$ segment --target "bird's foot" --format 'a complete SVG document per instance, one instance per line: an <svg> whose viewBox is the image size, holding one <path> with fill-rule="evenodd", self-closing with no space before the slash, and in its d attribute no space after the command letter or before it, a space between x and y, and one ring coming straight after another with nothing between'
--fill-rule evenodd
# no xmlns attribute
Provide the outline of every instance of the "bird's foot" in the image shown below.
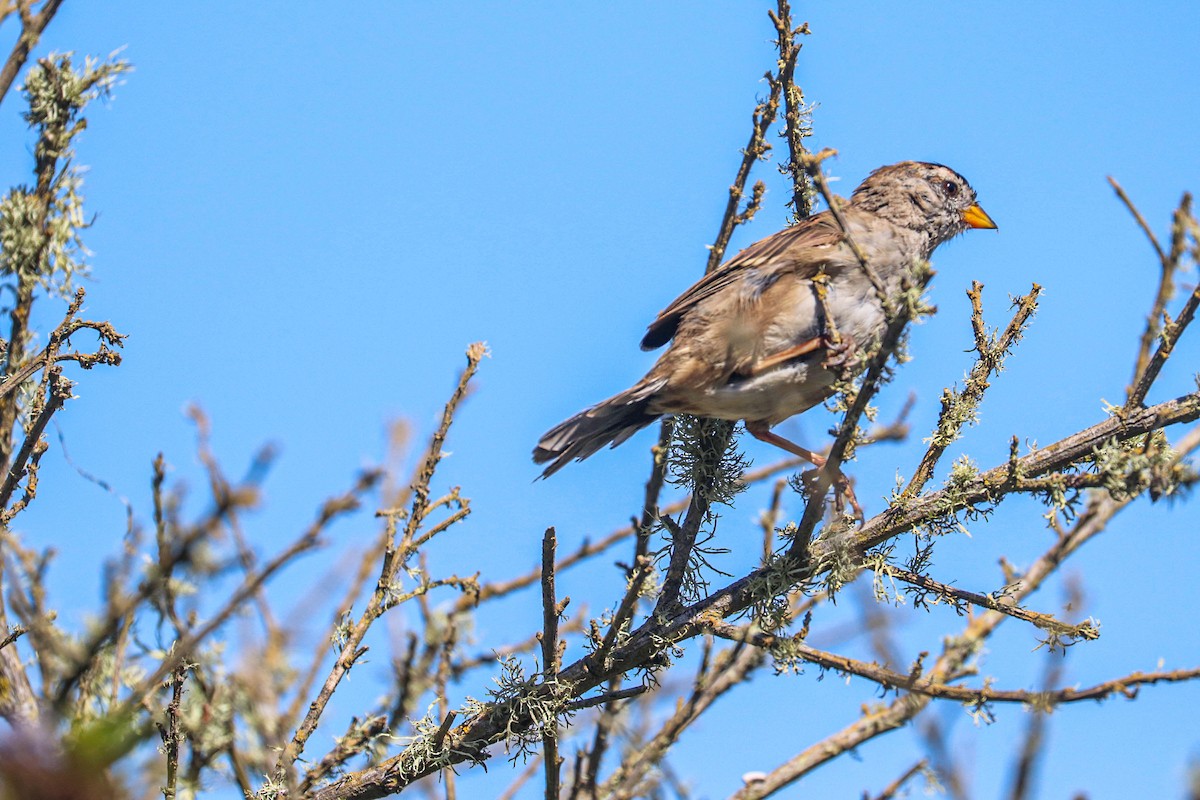
<svg viewBox="0 0 1200 800"><path fill-rule="evenodd" d="M864 512L855 494L850 479L839 468L833 477L832 486L834 490L833 501L834 512L840 517L847 516L847 505L850 509L852 517L860 523L865 520ZM827 468L823 465L806 471L801 474L801 480L810 498L816 492L820 478Z"/></svg>
<svg viewBox="0 0 1200 800"><path fill-rule="evenodd" d="M815 468L799 474L799 489L803 488L807 496L812 497L817 487L819 478L828 467L827 458L800 446L772 432L766 422L759 420L745 420L746 431L759 440L776 446L813 464ZM847 503L854 512L854 517L860 521L864 519L863 511L856 498L850 481L840 469L833 468L832 484L835 490L835 511L844 516Z"/></svg>
<svg viewBox="0 0 1200 800"><path fill-rule="evenodd" d="M831 337L822 337L823 344L826 356L822 363L824 367L841 369L847 367L853 355L857 354L857 344L852 336L840 336L836 341Z"/></svg>

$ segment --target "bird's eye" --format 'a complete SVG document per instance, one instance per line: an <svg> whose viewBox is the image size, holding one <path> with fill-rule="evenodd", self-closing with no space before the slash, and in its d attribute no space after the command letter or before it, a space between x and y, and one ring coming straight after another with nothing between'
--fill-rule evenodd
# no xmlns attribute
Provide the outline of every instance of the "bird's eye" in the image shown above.
<svg viewBox="0 0 1200 800"><path fill-rule="evenodd" d="M959 185L953 181L949 180L944 180L941 187L948 197L953 197L957 195L959 191Z"/></svg>

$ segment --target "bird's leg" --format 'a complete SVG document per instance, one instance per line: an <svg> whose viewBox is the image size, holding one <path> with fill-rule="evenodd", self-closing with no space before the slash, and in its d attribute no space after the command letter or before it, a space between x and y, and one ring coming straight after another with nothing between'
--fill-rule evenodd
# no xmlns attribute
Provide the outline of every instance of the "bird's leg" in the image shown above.
<svg viewBox="0 0 1200 800"><path fill-rule="evenodd" d="M824 469L829 462L826 458L770 431L769 426L763 421L747 421L745 423L746 430L756 439L771 444L811 463L818 469ZM860 520L864 519L864 514L847 476L838 468L834 477L837 496L850 504L856 518Z"/></svg>
<svg viewBox="0 0 1200 800"><path fill-rule="evenodd" d="M754 377L784 363L820 350L825 350L828 354L821 366L839 368L845 366L856 347L856 343L852 337L842 336L836 338L823 334L761 359L750 368L748 376Z"/></svg>
<svg viewBox="0 0 1200 800"><path fill-rule="evenodd" d="M779 365L799 357L810 354L827 346L826 340L822 337L817 337L793 346L774 354L765 357L753 365L749 371L749 376L753 377L761 374Z"/></svg>
<svg viewBox="0 0 1200 800"><path fill-rule="evenodd" d="M820 338L823 348L828 352L822 364L823 367L840 369L846 366L850 356L855 351L856 343L853 337L848 335L843 336L836 326L835 319L828 306L828 275L822 272L813 277L811 284L816 302L820 308L823 330Z"/></svg>
<svg viewBox="0 0 1200 800"><path fill-rule="evenodd" d="M764 421L745 421L745 428L754 437L764 442L771 444L784 450L811 463L818 468L823 468L828 461L823 456L800 446L781 436L770 431L769 427Z"/></svg>

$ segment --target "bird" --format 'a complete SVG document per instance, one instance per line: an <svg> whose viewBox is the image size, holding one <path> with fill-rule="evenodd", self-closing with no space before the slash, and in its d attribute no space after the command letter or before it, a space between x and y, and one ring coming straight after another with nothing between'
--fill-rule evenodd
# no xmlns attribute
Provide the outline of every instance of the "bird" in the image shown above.
<svg viewBox="0 0 1200 800"><path fill-rule="evenodd" d="M863 367L854 355L877 344L888 324L880 296L854 250L855 244L888 296L895 296L916 263L926 262L938 246L970 228L997 229L965 177L938 163L904 161L874 170L840 206L843 225L828 208L747 247L694 284L657 315L640 342L644 351L670 344L648 373L631 387L567 419L544 434L532 452L535 464L547 464L540 477L547 478L573 460L584 460L606 445L615 447L662 416L681 413L744 423L749 434L823 468L825 458L771 431L771 427L828 399L837 383Z"/></svg>

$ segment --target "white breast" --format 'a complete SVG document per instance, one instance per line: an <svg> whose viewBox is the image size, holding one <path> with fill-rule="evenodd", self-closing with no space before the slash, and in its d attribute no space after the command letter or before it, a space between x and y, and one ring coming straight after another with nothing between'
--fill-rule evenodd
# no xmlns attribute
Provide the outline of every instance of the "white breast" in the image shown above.
<svg viewBox="0 0 1200 800"><path fill-rule="evenodd" d="M697 409L689 412L730 420L766 421L771 426L819 403L829 396L835 375L820 365L821 353L814 356L785 364L751 378L737 379L725 385L707 390L702 398L697 398Z"/></svg>

